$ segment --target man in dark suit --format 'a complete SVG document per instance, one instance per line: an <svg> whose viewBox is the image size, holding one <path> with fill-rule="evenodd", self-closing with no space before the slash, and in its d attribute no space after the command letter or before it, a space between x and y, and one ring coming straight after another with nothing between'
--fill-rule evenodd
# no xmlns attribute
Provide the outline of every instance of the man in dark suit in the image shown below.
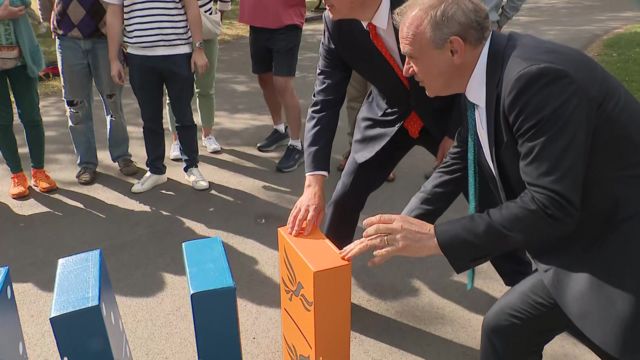
<svg viewBox="0 0 640 360"><path fill-rule="evenodd" d="M352 242L359 216L369 195L384 183L388 175L405 155L416 145L423 146L435 156L437 164L441 162L453 142L455 134L465 117L464 101L461 94L430 99L414 79L403 76L401 68L405 57L399 53L397 30L392 24L391 13L405 0L328 0L324 20L325 30L321 44L317 76L313 97L306 124L305 143L306 180L304 193L293 208L288 223L290 232L298 236L303 230L303 223L306 223L306 233L319 224L324 214L324 183L329 171L332 145L346 91L352 72L356 72L372 85L358 115L351 154L327 209L325 235L341 248ZM531 273L531 264L523 251L514 251L494 259L494 266L507 285L513 285ZM446 209L456 197L441 205ZM460 195L464 185L456 191Z"/></svg>
<svg viewBox="0 0 640 360"><path fill-rule="evenodd" d="M409 215L381 215L366 220L364 237L343 250L342 256L348 259L370 249L375 249L371 265L378 264L395 255L424 256L443 254L457 272L462 272L496 255L523 246L535 261L538 271L508 291L486 314L482 328L481 359L541 359L544 346L558 334L568 330L603 358L640 359L640 263L637 258L640 249L640 104L618 81L582 52L528 35L491 33L485 7L476 0L412 0L395 15L400 22L400 48L407 58L404 73L417 79L431 96L465 93L469 102L468 117L446 159L411 201ZM500 205L488 210L436 225L416 219L435 211L464 183L474 179L476 166L500 200Z"/></svg>

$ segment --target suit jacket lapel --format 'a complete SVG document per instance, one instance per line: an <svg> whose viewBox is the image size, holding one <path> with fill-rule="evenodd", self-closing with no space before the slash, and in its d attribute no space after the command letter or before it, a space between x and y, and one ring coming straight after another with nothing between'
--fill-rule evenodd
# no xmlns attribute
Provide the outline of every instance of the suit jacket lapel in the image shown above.
<svg viewBox="0 0 640 360"><path fill-rule="evenodd" d="M503 64L506 41L506 36L497 32L492 32L491 41L489 45L489 49L487 62L486 83L486 107L488 139L491 158L495 169L495 178L499 191L499 195L504 202L506 198L500 179L499 169L496 159L496 145L495 141L496 125L496 110L499 97L499 88L501 84L504 64Z"/></svg>
<svg viewBox="0 0 640 360"><path fill-rule="evenodd" d="M392 81L400 88L404 88L403 84L396 74L392 66L378 49L372 41L368 30L364 28L360 20L346 20L352 22L357 35L354 38L355 42L364 45L367 49L367 53L371 54L369 65L376 69L387 69L385 73L378 72L378 74L386 79L394 79ZM398 35L396 31L396 41Z"/></svg>

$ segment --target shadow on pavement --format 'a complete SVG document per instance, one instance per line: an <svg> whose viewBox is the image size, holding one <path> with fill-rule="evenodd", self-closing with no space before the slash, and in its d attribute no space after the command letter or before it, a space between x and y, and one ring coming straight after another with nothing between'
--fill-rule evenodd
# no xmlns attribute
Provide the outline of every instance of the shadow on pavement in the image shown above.
<svg viewBox="0 0 640 360"><path fill-rule="evenodd" d="M478 350L430 333L410 325L372 311L356 304L352 304L352 331L367 337L381 342L389 346L403 351L424 359L444 359L468 360L480 358Z"/></svg>
<svg viewBox="0 0 640 360"><path fill-rule="evenodd" d="M16 215L6 204L0 203L0 217L15 225L3 227L3 239L0 243L2 263L11 264L14 282L29 282L44 290L52 292L54 283L57 260L62 257L100 247L104 252L112 282L118 295L137 297L150 297L164 289L163 273L184 275L181 243L186 240L204 237L189 228L181 219L171 212L173 206L162 206L173 203L172 198L162 197L156 192L155 197L161 199L146 211L136 211L109 204L95 197L68 190L61 189L53 196L33 192L33 199L51 211L26 216ZM243 285L238 287L238 296L256 304L272 307L279 307L278 284L257 269L258 261L225 243L225 247L237 283ZM101 184L128 191L130 183L101 173ZM195 193L192 189L174 183L169 185L179 193Z"/></svg>

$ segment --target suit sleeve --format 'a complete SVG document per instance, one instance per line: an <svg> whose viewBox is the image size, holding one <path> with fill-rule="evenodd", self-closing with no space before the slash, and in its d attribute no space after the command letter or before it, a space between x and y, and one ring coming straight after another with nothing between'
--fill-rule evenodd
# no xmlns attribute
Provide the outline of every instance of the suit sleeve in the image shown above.
<svg viewBox="0 0 640 360"><path fill-rule="evenodd" d="M444 161L424 184L418 193L414 195L402 213L409 216L428 222L432 224L441 216L464 189L467 185L467 128L464 124L457 133L454 144L449 151Z"/></svg>
<svg viewBox="0 0 640 360"><path fill-rule="evenodd" d="M490 210L435 225L436 238L445 256L456 271L461 272L481 263L494 256L516 248L540 250L552 246L575 229L580 213L582 188L588 160L593 111L589 112L586 97L573 79L564 70L546 65L533 65L516 74L503 97L504 111L507 115L509 126L517 143L520 174L527 187L518 197Z"/></svg>
<svg viewBox="0 0 640 360"><path fill-rule="evenodd" d="M324 18L325 23L323 37L320 47L316 78L312 100L307 117L305 131L305 167L306 173L320 171L329 172L330 166L331 150L339 119L340 111L345 99L347 87L351 76L352 70L342 59L337 52L331 39L331 26L328 22L326 12Z"/></svg>
<svg viewBox="0 0 640 360"><path fill-rule="evenodd" d="M466 117L466 97L462 94L457 94L450 97L453 104L450 106L451 110L450 114L447 118L447 130L445 134L448 138L455 139L458 131L463 123L465 123ZM463 139L466 145L466 138Z"/></svg>

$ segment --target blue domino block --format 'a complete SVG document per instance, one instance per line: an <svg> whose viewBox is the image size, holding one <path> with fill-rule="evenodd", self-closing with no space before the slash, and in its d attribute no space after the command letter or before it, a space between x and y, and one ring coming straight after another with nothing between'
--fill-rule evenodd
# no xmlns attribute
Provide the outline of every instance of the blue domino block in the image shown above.
<svg viewBox="0 0 640 360"><path fill-rule="evenodd" d="M27 359L27 353L25 348L23 335L19 319L15 297L8 267L0 267L0 359Z"/></svg>
<svg viewBox="0 0 640 360"><path fill-rule="evenodd" d="M99 249L59 259L54 290L54 296L50 320L61 360L74 360L131 359L131 353L104 260Z"/></svg>
<svg viewBox="0 0 640 360"><path fill-rule="evenodd" d="M190 289L190 294L195 332L198 358L203 360L218 359L233 360L242 358L237 308L236 287L228 263L222 240L218 237L188 241L183 244L183 252L186 272Z"/></svg>

